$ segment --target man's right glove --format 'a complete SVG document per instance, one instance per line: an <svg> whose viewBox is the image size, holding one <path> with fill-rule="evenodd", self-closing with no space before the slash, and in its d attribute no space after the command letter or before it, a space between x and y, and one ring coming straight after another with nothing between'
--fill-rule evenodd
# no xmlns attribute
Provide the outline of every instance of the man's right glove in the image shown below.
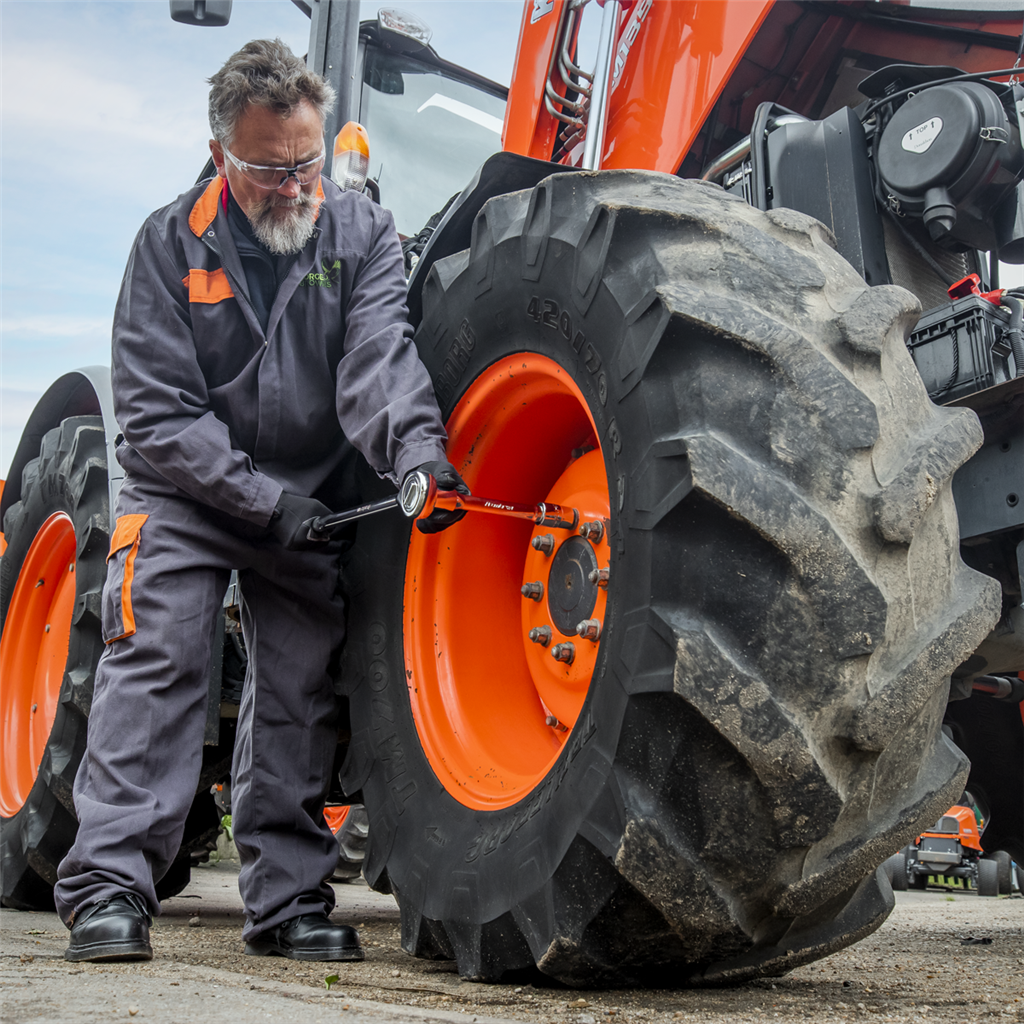
<svg viewBox="0 0 1024 1024"><path fill-rule="evenodd" d="M272 514L269 526L270 532L287 550L326 550L327 535L323 541L310 541L307 536L311 519L330 514L331 509L315 499L282 492L280 499Z"/></svg>
<svg viewBox="0 0 1024 1024"><path fill-rule="evenodd" d="M470 495L470 490L452 464L445 461L423 463L417 470L430 474L436 481L439 490L454 491L464 495ZM425 519L416 520L416 528L426 535L440 532L462 519L466 514L465 510L455 511L436 509Z"/></svg>

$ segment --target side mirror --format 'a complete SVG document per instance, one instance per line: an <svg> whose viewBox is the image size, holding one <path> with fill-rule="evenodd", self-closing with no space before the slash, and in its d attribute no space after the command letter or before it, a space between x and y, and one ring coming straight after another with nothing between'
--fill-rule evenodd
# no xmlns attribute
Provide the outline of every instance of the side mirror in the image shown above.
<svg viewBox="0 0 1024 1024"><path fill-rule="evenodd" d="M225 26L229 23L232 6L232 0L170 0L170 12L172 20L186 24L208 27L216 27Z"/></svg>

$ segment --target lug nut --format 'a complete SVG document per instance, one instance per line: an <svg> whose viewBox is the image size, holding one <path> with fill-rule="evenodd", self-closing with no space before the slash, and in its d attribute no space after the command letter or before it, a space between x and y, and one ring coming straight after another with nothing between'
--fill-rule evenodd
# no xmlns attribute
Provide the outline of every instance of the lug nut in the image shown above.
<svg viewBox="0 0 1024 1024"><path fill-rule="evenodd" d="M600 637L602 629L602 624L600 620L596 619L587 619L580 622L577 626L577 633L582 638L596 642Z"/></svg>
<svg viewBox="0 0 1024 1024"><path fill-rule="evenodd" d="M590 583L597 586L602 589L607 589L610 572L608 567L594 570L587 576Z"/></svg>
<svg viewBox="0 0 1024 1024"><path fill-rule="evenodd" d="M547 647L552 638L552 630L548 625L531 628L528 633L528 637L531 642L539 644L543 647Z"/></svg>
<svg viewBox="0 0 1024 1024"><path fill-rule="evenodd" d="M566 732L568 727L564 725L553 715L548 715L545 719L545 724L550 727L562 732Z"/></svg>
<svg viewBox="0 0 1024 1024"><path fill-rule="evenodd" d="M551 655L555 660L569 664L573 662L575 655L575 646L571 643L560 643L551 648Z"/></svg>
<svg viewBox="0 0 1024 1024"><path fill-rule="evenodd" d="M579 529L579 535L595 544L600 542L604 534L604 524L599 520L594 520L582 524Z"/></svg>
<svg viewBox="0 0 1024 1024"><path fill-rule="evenodd" d="M549 534L540 535L533 538L531 542L533 548L541 552L546 555L550 555L553 552L555 544L555 539L553 535Z"/></svg>
<svg viewBox="0 0 1024 1024"><path fill-rule="evenodd" d="M538 581L524 584L521 588L521 595L525 598L540 602L543 596L544 590L543 584Z"/></svg>

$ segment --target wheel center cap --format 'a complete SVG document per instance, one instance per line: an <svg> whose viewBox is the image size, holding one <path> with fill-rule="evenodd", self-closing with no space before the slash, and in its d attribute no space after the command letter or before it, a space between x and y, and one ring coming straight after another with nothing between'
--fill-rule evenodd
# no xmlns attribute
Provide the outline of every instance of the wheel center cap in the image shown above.
<svg viewBox="0 0 1024 1024"><path fill-rule="evenodd" d="M572 537L560 547L552 560L547 587L547 596L549 611L554 625L564 636L575 636L580 621L591 617L597 598L597 586L589 581L590 574L598 568L597 558L590 543L579 537Z"/></svg>

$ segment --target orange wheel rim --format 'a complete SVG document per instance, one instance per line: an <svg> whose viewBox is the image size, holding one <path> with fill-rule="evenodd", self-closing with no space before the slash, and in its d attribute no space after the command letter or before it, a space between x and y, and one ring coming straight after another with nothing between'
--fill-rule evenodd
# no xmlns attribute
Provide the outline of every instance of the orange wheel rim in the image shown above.
<svg viewBox="0 0 1024 1024"><path fill-rule="evenodd" d="M331 831L336 835L342 826L348 815L350 810L350 805L344 805L342 806L331 806L325 807L324 812L325 819Z"/></svg>
<svg viewBox="0 0 1024 1024"><path fill-rule="evenodd" d="M448 455L475 494L516 502L551 502L580 509L581 521L600 521L604 528L601 538L581 536L503 517L468 514L458 525L436 536L412 532L406 570L404 596L404 647L411 707L421 744L431 767L448 792L462 804L475 809L499 809L519 801L543 779L557 759L583 707L598 658L600 640L573 635L580 620L604 621L607 593L589 577L592 571L608 568L608 485L597 432L584 397L565 369L547 357L525 353L495 363L472 383L448 419ZM573 644L573 662L557 661L551 654L557 643ZM522 586L537 581L545 588L539 601L522 596ZM530 640L531 630L552 630L547 645ZM550 552L532 542L549 534L554 538Z"/></svg>
<svg viewBox="0 0 1024 1024"><path fill-rule="evenodd" d="M11 600L0 643L0 700L3 716L3 749L0 758L0 816L10 817L23 807L38 771L53 725L68 654L69 639L76 594L75 571L76 541L73 523L64 512L56 512L47 519L33 541L23 563Z"/></svg>

